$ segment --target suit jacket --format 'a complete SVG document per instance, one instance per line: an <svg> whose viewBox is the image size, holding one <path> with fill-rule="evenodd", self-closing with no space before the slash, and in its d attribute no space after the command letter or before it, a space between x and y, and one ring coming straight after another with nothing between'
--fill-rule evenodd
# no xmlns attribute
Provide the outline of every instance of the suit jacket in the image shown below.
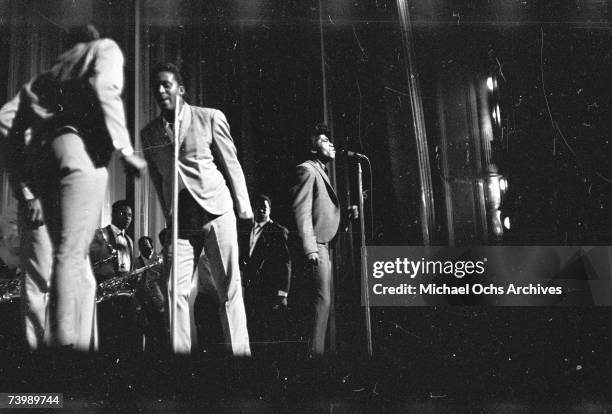
<svg viewBox="0 0 612 414"><path fill-rule="evenodd" d="M112 255L112 250L117 248L116 236L110 225L97 229L93 240L90 247L90 256L92 264L108 258ZM119 274L118 259L113 259L103 264L92 268L97 277L104 280ZM131 265L129 271L133 271L135 264L133 250L133 241L126 233L125 235L128 245L128 249L131 259L130 261Z"/></svg>
<svg viewBox="0 0 612 414"><path fill-rule="evenodd" d="M259 237L256 242L251 255L249 257L250 233L244 232L241 241L241 252L243 268L243 281L246 287L247 297L256 295L262 298L275 299L278 295L278 290L289 293L291 274L291 261L287 243L289 232L285 227L269 220L264 226Z"/></svg>
<svg viewBox="0 0 612 414"><path fill-rule="evenodd" d="M239 218L247 219L253 216L243 171L237 158L237 152L231 136L229 126L223 113L215 109L185 105L179 133L180 150L179 157L179 175L194 200L207 212L216 215L221 215L235 208ZM160 115L143 128L141 135L144 154L149 164L149 170L167 219L170 219L172 196L173 134Z"/></svg>
<svg viewBox="0 0 612 414"><path fill-rule="evenodd" d="M137 298L143 303L149 303L157 312L162 312L165 307L165 299L161 287L163 282L161 279L161 264L145 271L137 290ZM141 255L136 258L134 268L136 270L146 266L158 260L158 257L154 252L150 260L144 259Z"/></svg>
<svg viewBox="0 0 612 414"><path fill-rule="evenodd" d="M125 115L121 94L124 82L123 71L124 58L118 45L112 39L100 39L86 43L79 43L61 55L50 70L39 75L23 86L17 95L0 110L0 135L6 138L6 160L13 184L29 183L33 181L37 167L36 154L44 149L45 143L57 136L57 131L68 126L82 137L89 155L96 166L107 166L113 151L132 147L125 121Z"/></svg>
<svg viewBox="0 0 612 414"><path fill-rule="evenodd" d="M309 160L297 166L297 175L298 183L292 188L294 216L299 236L302 242L302 247L305 254L318 252L317 243L328 243L335 237L340 223L340 214L339 201L326 173L322 168L319 162L314 160Z"/></svg>

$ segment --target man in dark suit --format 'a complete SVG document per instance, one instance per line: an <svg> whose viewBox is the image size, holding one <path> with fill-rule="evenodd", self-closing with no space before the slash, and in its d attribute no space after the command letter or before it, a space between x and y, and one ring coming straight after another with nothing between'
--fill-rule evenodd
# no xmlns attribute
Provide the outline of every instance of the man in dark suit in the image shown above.
<svg viewBox="0 0 612 414"><path fill-rule="evenodd" d="M22 87L17 96L0 109L0 133L7 145L3 150L12 185L20 206L23 239L22 248L22 263L25 270L24 293L24 314L27 340L32 349L44 345L71 347L80 350L94 350L97 343L95 304L96 285L89 259L89 247L99 220L108 177L107 166L113 151L120 153L124 166L137 175L146 167L146 163L134 154L126 124L121 94L124 81L122 52L114 40L101 38L92 25L70 29L65 43L70 47L58 59L51 69L38 75Z"/></svg>
<svg viewBox="0 0 612 414"><path fill-rule="evenodd" d="M116 276L130 272L134 268L133 263L133 241L126 231L132 221L132 208L126 200L119 200L112 205L112 211L111 224L96 231L90 250L90 254L96 279L100 282Z"/></svg>
<svg viewBox="0 0 612 414"><path fill-rule="evenodd" d="M326 170L326 164L335 159L335 150L333 145L330 141L328 128L324 125L318 123L312 130L309 137L310 159L297 166L297 183L292 189L294 215L303 253L315 286L314 311L314 319L312 331L311 352L313 356L323 355L325 350L325 340L330 311L332 286L332 272L329 254L329 243L336 235L340 222L340 211L338 198L329 180Z"/></svg>
<svg viewBox="0 0 612 414"><path fill-rule="evenodd" d="M281 225L271 220L271 199L265 195L259 195L254 202L254 209L255 219L251 231L243 237L241 253L243 266L243 282L245 289L245 304L250 336L252 341L278 341L287 339L287 316L286 312L291 275L291 261L287 243L288 239L288 230Z"/></svg>
<svg viewBox="0 0 612 414"><path fill-rule="evenodd" d="M102 228L97 229L90 247L90 254L97 283L116 277L124 276L134 269L133 241L126 231L132 222L132 210L130 204L125 200L119 200L112 204L111 224ZM136 352L142 350L142 336L137 332L139 311L138 301L134 297L118 296L98 304L100 352ZM134 280L129 287L135 290L137 286Z"/></svg>
<svg viewBox="0 0 612 414"><path fill-rule="evenodd" d="M183 99L185 91L179 69L174 64L161 64L153 69L150 80L153 94L161 110L161 115L149 123L141 132L144 154L150 165L150 173L168 223L172 223L171 211L173 188L173 147L176 138L180 147L178 165L179 185L177 271L176 307L171 305L170 314L176 320L172 348L176 353L190 353L197 340L194 316L194 302L199 289L218 303L220 319L226 341L235 356L250 356L249 340L240 277L237 229L235 211L240 219L252 219L253 215L247 191L245 179L225 115L217 109L190 106ZM175 122L180 123L177 128L179 136L175 137ZM175 121L175 110L178 115Z"/></svg>

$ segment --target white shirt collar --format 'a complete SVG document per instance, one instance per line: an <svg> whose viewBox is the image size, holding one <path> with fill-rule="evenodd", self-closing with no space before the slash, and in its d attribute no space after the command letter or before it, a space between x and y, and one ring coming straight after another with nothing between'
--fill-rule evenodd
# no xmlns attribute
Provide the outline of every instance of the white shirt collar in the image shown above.
<svg viewBox="0 0 612 414"><path fill-rule="evenodd" d="M118 227L111 223L110 225L115 235L120 235L125 236L125 231L118 228Z"/></svg>
<svg viewBox="0 0 612 414"><path fill-rule="evenodd" d="M179 125L181 121L182 122L184 116L185 110L187 106L186 102L183 101L183 104L180 111L178 115L178 116ZM163 116L161 117L166 127L169 127L170 124Z"/></svg>

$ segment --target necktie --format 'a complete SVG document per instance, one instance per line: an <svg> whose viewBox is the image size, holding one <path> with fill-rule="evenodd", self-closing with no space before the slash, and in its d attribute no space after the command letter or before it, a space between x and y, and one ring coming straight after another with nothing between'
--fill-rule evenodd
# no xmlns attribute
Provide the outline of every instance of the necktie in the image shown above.
<svg viewBox="0 0 612 414"><path fill-rule="evenodd" d="M255 245L260 233L261 233L263 226L262 224L257 223L253 228L251 236L250 243L249 255L251 255L253 251Z"/></svg>

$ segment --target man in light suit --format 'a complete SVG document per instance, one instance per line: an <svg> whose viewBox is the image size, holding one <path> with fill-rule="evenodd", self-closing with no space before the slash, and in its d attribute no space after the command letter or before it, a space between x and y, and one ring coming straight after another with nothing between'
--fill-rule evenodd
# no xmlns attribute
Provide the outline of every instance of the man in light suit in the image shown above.
<svg viewBox="0 0 612 414"><path fill-rule="evenodd" d="M260 195L254 200L255 218L251 231L244 234L242 241L241 252L243 268L243 283L245 287L245 302L249 331L252 341L278 341L287 340L287 306L291 275L291 261L288 246L288 229L270 219L271 209L271 199L265 195Z"/></svg>
<svg viewBox="0 0 612 414"><path fill-rule="evenodd" d="M79 350L94 350L97 345L95 302L96 285L89 261L89 248L100 216L108 176L106 167L113 152L117 150L129 171L138 174L147 164L134 154L125 122L124 107L120 96L123 86L123 55L116 43L109 39L100 39L96 29L90 25L69 30L67 40L69 47L50 70L39 75L23 86L17 96L0 110L0 134L4 137L6 161L15 195L20 202L22 244L22 263L26 272L24 280L24 308L26 335L29 344L33 349L45 345L73 348Z"/></svg>
<svg viewBox="0 0 612 414"><path fill-rule="evenodd" d="M329 254L329 243L336 235L340 222L340 211L338 198L329 180L326 170L326 164L335 159L335 151L333 143L329 139L329 131L325 125L319 124L312 129L310 136L310 159L297 166L297 184L292 188L294 216L306 261L309 266L315 286L314 313L311 347L310 351L313 356L320 356L324 354L325 348L325 340L331 305L332 279L332 272Z"/></svg>
<svg viewBox="0 0 612 414"><path fill-rule="evenodd" d="M151 84L154 96L161 110L161 115L149 123L141 132L144 154L150 165L150 173L165 213L166 219L171 224L172 178L175 109L178 105L179 138L180 152L178 166L179 180L178 243L177 260L176 323L173 348L176 353L189 353L196 341L193 303L199 287L202 291L213 295L219 304L219 312L226 343L230 344L233 354L237 356L250 356L249 340L240 279L238 246L235 211L240 219L251 219L253 215L243 173L225 116L219 110L188 105L182 98L185 91L178 68L170 63L156 66L151 74Z"/></svg>

